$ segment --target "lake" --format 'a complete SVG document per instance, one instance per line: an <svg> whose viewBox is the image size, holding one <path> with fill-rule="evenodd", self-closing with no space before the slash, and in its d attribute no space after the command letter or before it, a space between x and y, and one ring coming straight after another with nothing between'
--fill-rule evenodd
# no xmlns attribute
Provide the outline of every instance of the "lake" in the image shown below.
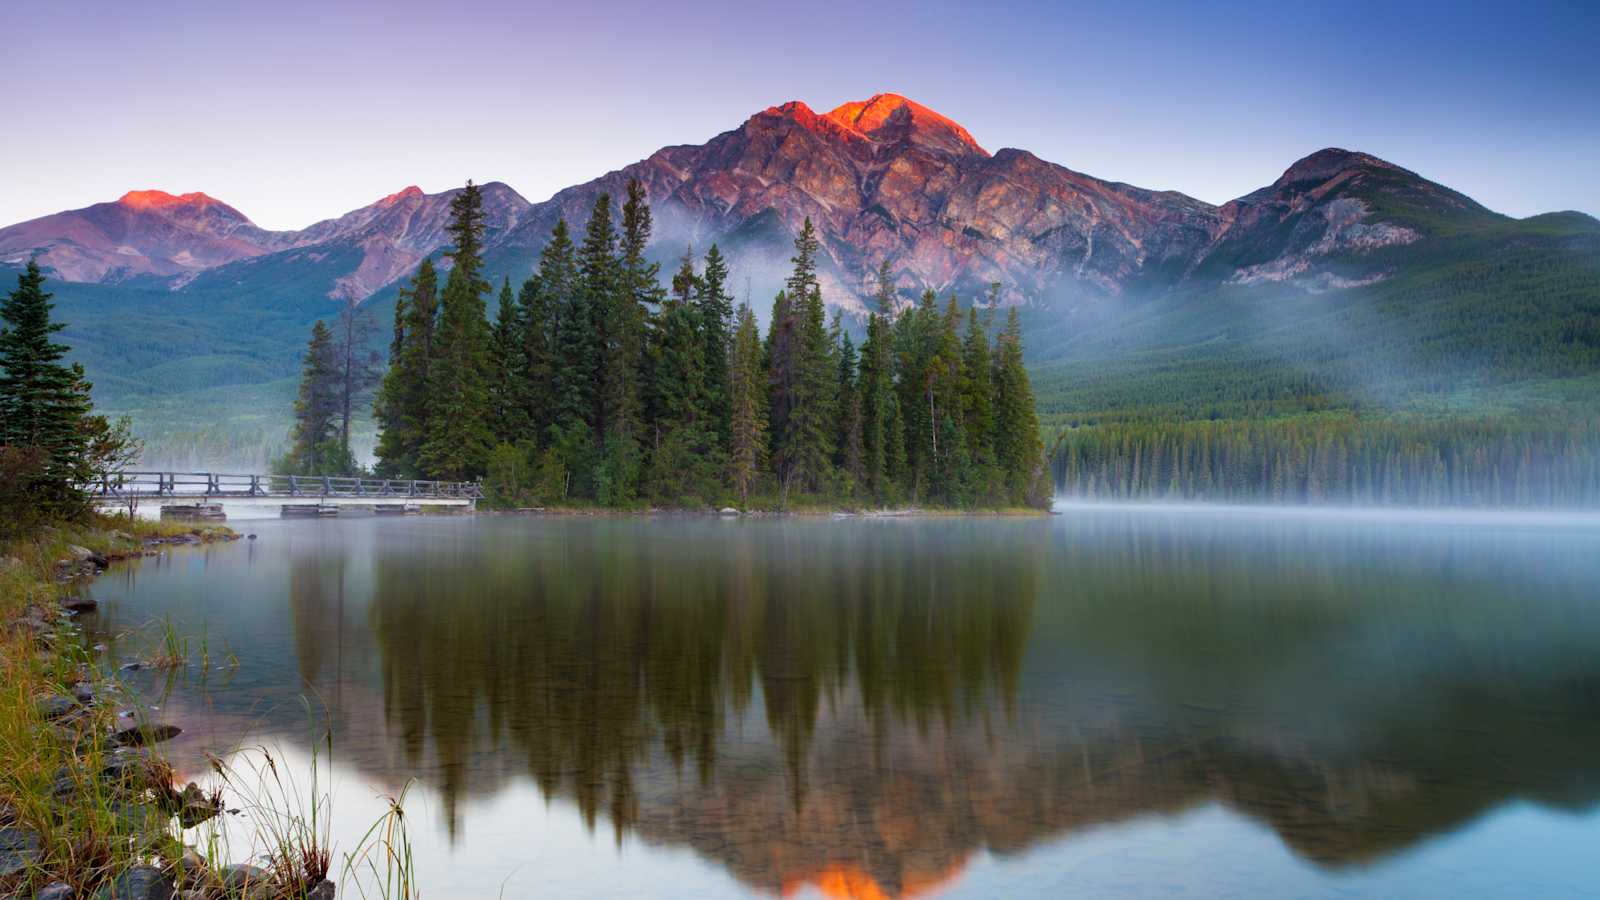
<svg viewBox="0 0 1600 900"><path fill-rule="evenodd" d="M146 653L169 623L197 662L174 678L141 671L125 677L186 732L166 747L182 775L202 775L205 754L263 743L303 770L323 728L330 730L335 843L349 851L384 807L380 796L403 790L424 897L979 897L1423 897L1594 896L1600 843L1600 524L1593 518L1071 507L1051 519L806 519L429 517L234 523L260 539L184 550L113 569L91 586L102 607L84 621L116 663Z"/></svg>

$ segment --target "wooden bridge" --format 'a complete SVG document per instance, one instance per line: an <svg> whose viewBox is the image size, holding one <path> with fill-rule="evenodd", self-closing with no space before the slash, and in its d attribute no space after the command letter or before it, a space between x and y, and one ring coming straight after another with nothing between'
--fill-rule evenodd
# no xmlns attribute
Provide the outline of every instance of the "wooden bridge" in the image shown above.
<svg viewBox="0 0 1600 900"><path fill-rule="evenodd" d="M408 501L433 505L472 506L483 497L479 483L353 477L126 471L102 478L95 486L96 497L103 503L114 504L148 501L159 503L182 500L239 500L300 499L339 504Z"/></svg>

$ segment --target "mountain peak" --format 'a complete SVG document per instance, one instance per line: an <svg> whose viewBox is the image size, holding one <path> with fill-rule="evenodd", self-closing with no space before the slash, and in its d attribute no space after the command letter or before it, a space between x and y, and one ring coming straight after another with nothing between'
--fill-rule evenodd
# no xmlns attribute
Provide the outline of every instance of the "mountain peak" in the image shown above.
<svg viewBox="0 0 1600 900"><path fill-rule="evenodd" d="M1278 180L1277 184L1282 185L1315 180L1324 180L1348 169L1363 167L1398 170L1397 166L1366 153L1331 147L1315 152L1293 163Z"/></svg>
<svg viewBox="0 0 1600 900"><path fill-rule="evenodd" d="M382 199L379 203L386 206L391 205L400 201L414 197L422 196L424 193L421 188L415 185L411 185L406 187L399 191L391 194Z"/></svg>
<svg viewBox="0 0 1600 900"><path fill-rule="evenodd" d="M803 101L794 100L767 109L764 113L790 119L816 133L838 137L864 140L872 144L886 144L904 140L927 148L960 155L975 154L989 156L964 127L940 113L898 94L884 92L861 101L847 102L820 116Z"/></svg>
<svg viewBox="0 0 1600 900"><path fill-rule="evenodd" d="M190 192L177 196L157 189L128 191L116 202L127 207L140 210L162 209L180 206L194 206L219 203L215 199L201 192Z"/></svg>

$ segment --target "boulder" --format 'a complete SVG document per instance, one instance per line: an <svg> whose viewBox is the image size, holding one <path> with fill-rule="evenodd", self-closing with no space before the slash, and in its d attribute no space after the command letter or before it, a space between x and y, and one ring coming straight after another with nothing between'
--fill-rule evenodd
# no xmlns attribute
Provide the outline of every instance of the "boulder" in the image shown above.
<svg viewBox="0 0 1600 900"><path fill-rule="evenodd" d="M38 834L28 829L18 826L0 826L0 879L6 879L23 873L36 864L42 855L42 843Z"/></svg>
<svg viewBox="0 0 1600 900"><path fill-rule="evenodd" d="M235 864L227 867L222 874L223 883L228 895L246 898L250 900L254 898L267 898L272 896L272 881L270 873L265 869L247 864Z"/></svg>
<svg viewBox="0 0 1600 900"><path fill-rule="evenodd" d="M78 895L72 886L62 882L54 882L35 892L33 896L35 900L72 900Z"/></svg>
<svg viewBox="0 0 1600 900"><path fill-rule="evenodd" d="M48 721L60 719L73 711L78 705L75 699L59 695L52 694L39 698L36 702L36 707L41 717Z"/></svg>
<svg viewBox="0 0 1600 900"><path fill-rule="evenodd" d="M62 606L70 612L77 613L90 611L97 608L98 602L90 597L79 595L66 597L62 602Z"/></svg>
<svg viewBox="0 0 1600 900"><path fill-rule="evenodd" d="M331 900L335 897L336 889L334 883L329 880L325 879L307 892L306 900Z"/></svg>
<svg viewBox="0 0 1600 900"><path fill-rule="evenodd" d="M175 885L171 877L156 867L145 865L138 865L127 870L94 894L94 900L171 900L175 893Z"/></svg>
<svg viewBox="0 0 1600 900"><path fill-rule="evenodd" d="M172 739L182 732L180 727L160 722L160 724L136 725L117 731L111 736L110 743L118 747L136 747L159 743Z"/></svg>

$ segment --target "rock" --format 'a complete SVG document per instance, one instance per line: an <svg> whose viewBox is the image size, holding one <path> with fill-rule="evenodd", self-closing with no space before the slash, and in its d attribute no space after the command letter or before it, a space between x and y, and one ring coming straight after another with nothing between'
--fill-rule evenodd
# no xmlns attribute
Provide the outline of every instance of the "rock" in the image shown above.
<svg viewBox="0 0 1600 900"><path fill-rule="evenodd" d="M245 536L250 540L256 540L258 535L251 533Z"/></svg>
<svg viewBox="0 0 1600 900"><path fill-rule="evenodd" d="M149 725L137 725L115 732L111 737L111 745L121 747L136 747L163 742L172 739L182 732L180 727L162 723Z"/></svg>
<svg viewBox="0 0 1600 900"><path fill-rule="evenodd" d="M0 826L12 825L17 819L16 811L7 803L0 801Z"/></svg>
<svg viewBox="0 0 1600 900"><path fill-rule="evenodd" d="M0 879L9 878L25 872L39 861L42 855L42 843L38 834L28 829L17 826L0 827Z"/></svg>
<svg viewBox="0 0 1600 900"><path fill-rule="evenodd" d="M80 562L90 561L96 554L88 549L78 545L68 544L66 549L73 561Z"/></svg>
<svg viewBox="0 0 1600 900"><path fill-rule="evenodd" d="M48 721L62 718L77 708L77 700L59 695L48 695L37 700L36 707L40 715Z"/></svg>
<svg viewBox="0 0 1600 900"><path fill-rule="evenodd" d="M189 829L218 815L221 808L220 798L213 796L208 797L196 783L190 782L178 796L178 807L177 814L182 828Z"/></svg>
<svg viewBox="0 0 1600 900"><path fill-rule="evenodd" d="M247 864L235 864L227 867L222 874L222 879L229 896L236 896L253 899L258 897L265 898L272 896L271 889L271 877L268 871L259 867Z"/></svg>
<svg viewBox="0 0 1600 900"><path fill-rule="evenodd" d="M79 613L93 610L97 608L98 602L90 597L78 595L68 597L62 601L62 606L70 612Z"/></svg>
<svg viewBox="0 0 1600 900"><path fill-rule="evenodd" d="M732 507L724 507L719 512L720 515L729 516L735 516L739 514L738 510Z"/></svg>
<svg viewBox="0 0 1600 900"><path fill-rule="evenodd" d="M72 690L74 698L81 704L88 705L94 702L95 696L93 687L90 683L83 681L79 681L74 684Z"/></svg>
<svg viewBox="0 0 1600 900"><path fill-rule="evenodd" d="M94 896L94 900L171 900L175 892L175 885L170 876L153 866L137 865L120 874L111 884L102 887Z"/></svg>
<svg viewBox="0 0 1600 900"><path fill-rule="evenodd" d="M39 890L33 896L35 900L72 900L78 895L73 887L63 882L54 882Z"/></svg>
<svg viewBox="0 0 1600 900"><path fill-rule="evenodd" d="M206 862L194 848L186 846L179 859L175 862L174 873L176 879L180 885L186 888L201 888L206 882L209 871ZM203 898L204 892L196 891Z"/></svg>
<svg viewBox="0 0 1600 900"><path fill-rule="evenodd" d="M334 883L329 880L325 879L306 893L306 900L331 900L335 897L336 889Z"/></svg>
<svg viewBox="0 0 1600 900"><path fill-rule="evenodd" d="M125 542L133 542L134 538L128 533L118 530L112 530L107 535L113 539Z"/></svg>

